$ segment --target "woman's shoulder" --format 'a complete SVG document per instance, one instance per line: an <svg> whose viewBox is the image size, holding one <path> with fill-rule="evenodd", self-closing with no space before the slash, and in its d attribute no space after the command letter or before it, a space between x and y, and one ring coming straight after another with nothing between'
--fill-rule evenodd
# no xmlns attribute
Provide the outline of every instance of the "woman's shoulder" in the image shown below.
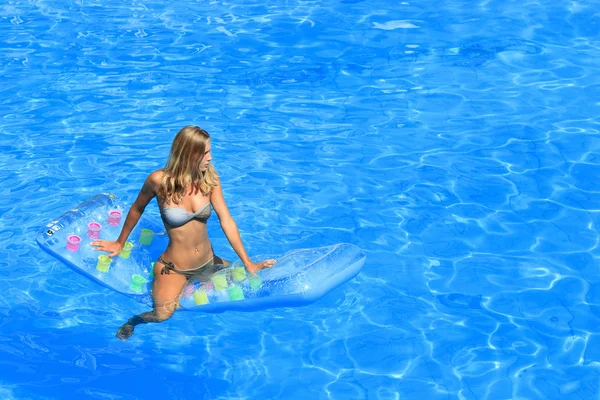
<svg viewBox="0 0 600 400"><path fill-rule="evenodd" d="M164 169L160 169L153 172L148 176L147 181L149 183L156 187L156 186L160 185L161 182L164 174Z"/></svg>

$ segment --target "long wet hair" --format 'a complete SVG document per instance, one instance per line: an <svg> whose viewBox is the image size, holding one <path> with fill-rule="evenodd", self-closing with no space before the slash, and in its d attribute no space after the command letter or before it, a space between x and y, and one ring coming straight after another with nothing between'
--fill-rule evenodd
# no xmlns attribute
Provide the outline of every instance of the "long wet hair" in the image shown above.
<svg viewBox="0 0 600 400"><path fill-rule="evenodd" d="M179 204L190 187L196 194L198 190L205 196L209 195L218 183L218 174L210 162L207 169L203 173L200 168L200 162L204 156L206 149L206 144L210 139L210 135L204 130L196 126L186 126L178 132L173 141L170 153L165 166L162 180L158 189L158 196L162 198L163 202ZM200 157L195 161L193 160L197 157Z"/></svg>

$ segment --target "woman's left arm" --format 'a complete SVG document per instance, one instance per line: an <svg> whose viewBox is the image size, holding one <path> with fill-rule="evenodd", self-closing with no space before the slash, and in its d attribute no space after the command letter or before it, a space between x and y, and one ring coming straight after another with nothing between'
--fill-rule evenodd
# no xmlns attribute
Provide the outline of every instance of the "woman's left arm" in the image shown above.
<svg viewBox="0 0 600 400"><path fill-rule="evenodd" d="M274 264L275 260L267 260L257 263L252 262L248 256L242 242L238 227L237 225L231 216L223 196L221 184L219 182L212 192L210 199L212 205L219 218L220 224L230 244L238 256L245 266L249 273L252 273L266 267L270 267Z"/></svg>

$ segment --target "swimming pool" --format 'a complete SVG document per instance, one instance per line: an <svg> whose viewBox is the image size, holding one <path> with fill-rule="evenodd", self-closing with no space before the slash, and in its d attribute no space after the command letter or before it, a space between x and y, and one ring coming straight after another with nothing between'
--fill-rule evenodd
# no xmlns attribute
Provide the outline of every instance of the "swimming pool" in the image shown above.
<svg viewBox="0 0 600 400"><path fill-rule="evenodd" d="M5 399L109 398L304 399L587 399L599 397L600 275L598 271L599 139L598 17L592 2L400 2L345 0L338 2L288 1L269 6L257 1L230 2L76 1L70 4L49 1L9 2L0 6L0 167L0 236L4 242L0 259L0 396ZM42 223L97 193L110 191L132 202L146 174L162 166L174 134L184 125L197 123L213 135L214 162L223 180L225 196L250 254L281 254L292 249L348 242L365 249L368 261L359 276L308 307L213 315L180 312L164 324L139 327L130 341L122 343L113 337L120 324L145 308L76 274L38 249L34 239ZM208 228L216 251L234 257L214 218Z"/></svg>

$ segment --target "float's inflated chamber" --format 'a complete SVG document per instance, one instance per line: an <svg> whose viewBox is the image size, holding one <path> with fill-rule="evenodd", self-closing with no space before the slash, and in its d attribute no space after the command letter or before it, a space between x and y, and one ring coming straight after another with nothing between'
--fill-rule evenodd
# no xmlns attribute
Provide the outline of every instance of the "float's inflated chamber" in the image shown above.
<svg viewBox="0 0 600 400"><path fill-rule="evenodd" d="M263 269L255 276L249 276L240 260L208 277L190 278L180 297L180 305L185 309L212 312L231 310L251 311L264 308L305 305L316 300L332 289L355 276L365 263L365 253L354 245L343 243L325 247L292 251L280 257L259 256L255 259L276 258L277 262L269 269ZM115 240L120 233L128 207L117 202L111 194L99 194L46 225L37 238L38 244L46 251L76 271L104 286L134 298L143 303L151 304L150 291L153 274L153 263L168 245L168 237L162 225L143 215L120 254L111 259L102 252L94 251L90 243L96 239Z"/></svg>

